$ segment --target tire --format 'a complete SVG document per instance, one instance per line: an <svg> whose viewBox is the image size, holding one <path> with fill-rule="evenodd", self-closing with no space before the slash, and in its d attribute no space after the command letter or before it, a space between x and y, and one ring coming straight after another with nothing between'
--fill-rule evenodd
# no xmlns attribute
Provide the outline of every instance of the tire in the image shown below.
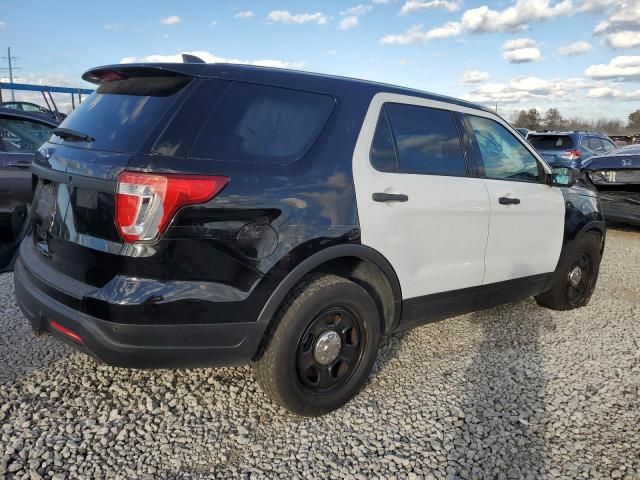
<svg viewBox="0 0 640 480"><path fill-rule="evenodd" d="M374 364L380 339L381 317L371 296L359 285L347 279L333 275L313 275L304 280L291 292L281 308L266 341L266 345L257 361L252 363L254 376L265 393L273 400L291 412L303 416L319 416L341 407L357 394L366 382Z"/></svg>
<svg viewBox="0 0 640 480"><path fill-rule="evenodd" d="M547 308L555 310L569 310L582 307L588 304L594 290L598 277L601 258L601 234L588 232L577 240L561 258L555 273L551 289L535 297L538 304ZM580 267L581 275L577 277L570 276L576 267ZM579 283L575 284L577 278L579 278Z"/></svg>

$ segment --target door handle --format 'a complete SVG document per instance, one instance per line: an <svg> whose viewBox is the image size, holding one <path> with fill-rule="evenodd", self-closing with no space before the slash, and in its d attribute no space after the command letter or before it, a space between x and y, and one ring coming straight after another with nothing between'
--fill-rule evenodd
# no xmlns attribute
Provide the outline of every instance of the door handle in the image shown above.
<svg viewBox="0 0 640 480"><path fill-rule="evenodd" d="M405 194L399 194L385 193L379 192L377 193L373 193L372 196L373 201L380 202L386 202L391 201L404 202L408 201L408 196Z"/></svg>
<svg viewBox="0 0 640 480"><path fill-rule="evenodd" d="M506 197L500 197L498 202L502 205L519 205L520 203L520 199L516 198Z"/></svg>

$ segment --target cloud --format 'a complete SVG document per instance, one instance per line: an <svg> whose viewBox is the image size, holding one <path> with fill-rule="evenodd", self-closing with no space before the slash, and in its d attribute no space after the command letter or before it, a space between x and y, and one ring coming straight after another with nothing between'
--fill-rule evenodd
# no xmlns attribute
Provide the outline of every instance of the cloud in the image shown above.
<svg viewBox="0 0 640 480"><path fill-rule="evenodd" d="M462 83L470 84L479 83L483 82L489 79L489 74L490 73L476 70L467 70L463 75L461 79Z"/></svg>
<svg viewBox="0 0 640 480"><path fill-rule="evenodd" d="M121 30L122 26L121 24L117 23L105 23L103 26L104 30L109 31L117 31Z"/></svg>
<svg viewBox="0 0 640 480"><path fill-rule="evenodd" d="M621 90L617 88L608 87L607 85L602 87L597 87L592 89L587 93L587 97L592 98L616 98L622 96L623 94Z"/></svg>
<svg viewBox="0 0 640 480"><path fill-rule="evenodd" d="M598 83L581 78L570 78L564 79L556 78L548 80L533 76L515 77L506 83L490 83L479 86L473 90L465 97L471 101L484 104L507 103L519 103L534 100L558 100L574 98L578 91L597 87Z"/></svg>
<svg viewBox="0 0 640 480"><path fill-rule="evenodd" d="M390 3L390 0L372 0L372 4L377 5L385 5Z"/></svg>
<svg viewBox="0 0 640 480"><path fill-rule="evenodd" d="M327 56L333 56L337 55L337 51L332 49L333 50L328 50L326 53Z"/></svg>
<svg viewBox="0 0 640 480"><path fill-rule="evenodd" d="M617 32L611 33L606 36L606 43L613 48L623 49L636 47L640 45L640 31L621 31Z"/></svg>
<svg viewBox="0 0 640 480"><path fill-rule="evenodd" d="M538 49L534 40L527 38L521 38L519 39L509 40L504 43L502 48L503 52L502 54L503 58L511 63L525 63L540 60L542 56L540 50Z"/></svg>
<svg viewBox="0 0 640 480"><path fill-rule="evenodd" d="M458 35L461 33L460 26L457 22L448 22L442 26L428 31L422 31L422 25L416 25L410 28L401 34L391 35L386 35L380 40L380 44L385 45L403 45L419 43L425 43L432 39L445 38Z"/></svg>
<svg viewBox="0 0 640 480"><path fill-rule="evenodd" d="M250 19L254 17L255 16L253 12L254 11L248 10L244 11L240 11L234 15L234 18L243 19Z"/></svg>
<svg viewBox="0 0 640 480"><path fill-rule="evenodd" d="M585 75L594 79L614 79L626 81L640 81L640 56L619 56L614 58L607 64L597 64L589 66L585 71Z"/></svg>
<svg viewBox="0 0 640 480"><path fill-rule="evenodd" d="M290 24L295 24L316 23L319 25L327 24L328 18L325 14L320 12L312 13L306 13L292 14L288 11L282 10L277 10L269 13L266 18L267 22Z"/></svg>
<svg viewBox="0 0 640 480"><path fill-rule="evenodd" d="M0 30L2 30L6 27L7 23L4 21L0 20Z"/></svg>
<svg viewBox="0 0 640 480"><path fill-rule="evenodd" d="M371 5L359 4L355 6L342 11L340 13L341 16L360 16L365 14L371 11L373 7Z"/></svg>
<svg viewBox="0 0 640 480"><path fill-rule="evenodd" d="M213 27L217 26L218 25L218 21L217 20L213 20L210 22L210 26Z"/></svg>
<svg viewBox="0 0 640 480"><path fill-rule="evenodd" d="M339 29L343 30L347 30L355 27L359 25L359 20L357 16L349 16L342 19L339 24Z"/></svg>
<svg viewBox="0 0 640 480"><path fill-rule="evenodd" d="M181 23L181 18L178 16L172 15L174 16L169 16L160 20L161 24L169 26L173 26Z"/></svg>
<svg viewBox="0 0 640 480"><path fill-rule="evenodd" d="M401 15L405 15L432 9L442 9L450 12L454 12L460 9L462 2L458 0L453 1L445 0L432 0L428 1L418 0L407 0L403 5L399 13Z"/></svg>
<svg viewBox="0 0 640 480"><path fill-rule="evenodd" d="M286 68L299 69L304 67L305 63L301 61L291 62L287 61L270 59L248 60L237 59L220 57L207 51L190 51L185 53L197 56L207 63L229 63L262 66L280 68ZM180 54L164 55L156 54L143 57L124 57L119 63L182 63L182 54Z"/></svg>
<svg viewBox="0 0 640 480"><path fill-rule="evenodd" d="M386 45L401 45L415 43L424 43L434 38L446 38L460 35L464 33L514 32L526 29L530 23L537 23L557 17L571 14L573 10L572 0L564 0L554 3L550 0L517 0L515 4L503 10L493 10L486 5L465 11L459 21L448 22L441 26L427 31L422 31L420 26L414 26L401 34L392 34L384 36L379 43Z"/></svg>
<svg viewBox="0 0 640 480"><path fill-rule="evenodd" d="M558 54L565 56L574 56L581 55L587 53L592 50L592 45L585 41L578 41L566 46L562 46L558 48Z"/></svg>
<svg viewBox="0 0 640 480"><path fill-rule="evenodd" d="M607 12L607 19L598 23L594 30L594 34L604 36L606 42L610 47L618 49L626 49L636 47L640 45L640 0L611 0L607 2L599 0L583 0L581 7L582 11Z"/></svg>

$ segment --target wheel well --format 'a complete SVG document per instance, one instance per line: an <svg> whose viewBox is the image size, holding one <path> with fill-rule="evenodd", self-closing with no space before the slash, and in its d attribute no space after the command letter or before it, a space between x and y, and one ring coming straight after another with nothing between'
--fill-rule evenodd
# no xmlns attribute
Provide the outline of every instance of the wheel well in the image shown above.
<svg viewBox="0 0 640 480"><path fill-rule="evenodd" d="M586 234L590 234L590 233L598 235L600 238L601 245L600 250L601 255L603 254L605 245L605 236L603 232L600 229L596 228L590 228L584 233Z"/></svg>
<svg viewBox="0 0 640 480"><path fill-rule="evenodd" d="M395 311L400 307L395 301L392 287L389 281L381 269L374 262L353 256L341 257L330 260L314 268L309 274L316 273L320 273L333 274L347 278L357 283L367 291L374 300L379 311L382 319L381 329L383 334L389 332L393 327L399 312Z"/></svg>

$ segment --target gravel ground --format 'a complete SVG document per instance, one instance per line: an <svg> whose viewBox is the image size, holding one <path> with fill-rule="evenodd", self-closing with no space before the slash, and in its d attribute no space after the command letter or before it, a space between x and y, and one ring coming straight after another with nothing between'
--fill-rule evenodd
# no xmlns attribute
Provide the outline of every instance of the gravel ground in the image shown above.
<svg viewBox="0 0 640 480"><path fill-rule="evenodd" d="M530 478L542 476L564 478L640 478L640 230L610 230L599 282L590 306L576 311L554 312L538 307L531 299L425 326L385 340L373 376L363 392L345 408L319 419L300 419L271 404L253 381L249 368L179 371L132 371L100 365L51 339L33 337L13 298L12 275L0 275L0 476L23 478L208 478L212 477L387 478Z"/></svg>

